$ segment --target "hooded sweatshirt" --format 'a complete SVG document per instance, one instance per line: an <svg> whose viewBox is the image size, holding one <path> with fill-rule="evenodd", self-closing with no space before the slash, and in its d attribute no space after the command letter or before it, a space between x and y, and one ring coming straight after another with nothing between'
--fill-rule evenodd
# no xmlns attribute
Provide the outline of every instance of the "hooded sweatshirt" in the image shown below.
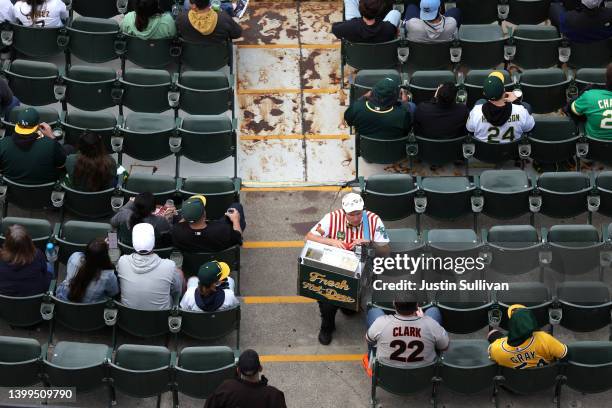
<svg viewBox="0 0 612 408"><path fill-rule="evenodd" d="M121 292L121 302L127 307L144 310L159 310L170 309L173 305L173 299L178 297L182 290L182 280L174 262L168 259L163 259L153 253L144 255L136 253L121 256L117 264L117 271Z"/></svg>
<svg viewBox="0 0 612 408"><path fill-rule="evenodd" d="M350 42L361 43L381 43L394 40L397 36L397 27L388 21L376 20L373 25L369 25L361 18L354 18L350 20L333 23L332 28L332 32L337 38L346 40Z"/></svg>
<svg viewBox="0 0 612 408"><path fill-rule="evenodd" d="M191 10L181 13L177 18L176 25L181 36L184 41L203 44L219 43L239 38L242 34L242 27L227 13L222 11L218 13L209 7L202 10Z"/></svg>
<svg viewBox="0 0 612 408"><path fill-rule="evenodd" d="M136 15L135 11L128 12L121 23L121 31L127 34L135 36L142 39L158 39L171 38L175 36L177 31L174 20L169 13L158 14L150 17L147 27L143 31L139 31L136 27Z"/></svg>
<svg viewBox="0 0 612 408"><path fill-rule="evenodd" d="M408 20L406 24L407 38L410 41L424 43L445 42L453 40L457 34L457 21L452 17L447 17L440 15L441 18L439 22L435 23L428 21L424 21L418 18L412 18Z"/></svg>
<svg viewBox="0 0 612 408"><path fill-rule="evenodd" d="M256 383L249 382L241 379L229 379L224 381L213 393L206 401L204 408L286 408L286 404L283 392L272 386L267 385L268 381L266 377L262 375L260 381Z"/></svg>

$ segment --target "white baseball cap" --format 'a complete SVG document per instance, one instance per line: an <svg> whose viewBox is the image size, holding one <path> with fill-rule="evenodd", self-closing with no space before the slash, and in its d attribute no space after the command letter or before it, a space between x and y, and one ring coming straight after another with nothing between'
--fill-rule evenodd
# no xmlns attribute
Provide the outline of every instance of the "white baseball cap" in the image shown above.
<svg viewBox="0 0 612 408"><path fill-rule="evenodd" d="M136 252L141 253L148 253L152 251L155 246L155 236L154 229L152 225L147 223L139 223L133 227L132 232L132 244Z"/></svg>
<svg viewBox="0 0 612 408"><path fill-rule="evenodd" d="M342 206L343 210L347 213L363 210L364 206L364 202L362 198L359 194L353 193L347 193L342 199Z"/></svg>
<svg viewBox="0 0 612 408"><path fill-rule="evenodd" d="M603 0L581 0L581 3L586 7L590 9L592 9L596 8L600 6Z"/></svg>

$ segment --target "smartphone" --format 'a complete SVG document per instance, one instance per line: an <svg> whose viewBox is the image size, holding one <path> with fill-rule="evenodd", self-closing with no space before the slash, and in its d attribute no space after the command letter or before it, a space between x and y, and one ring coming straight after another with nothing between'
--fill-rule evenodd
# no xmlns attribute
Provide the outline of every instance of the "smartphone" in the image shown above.
<svg viewBox="0 0 612 408"><path fill-rule="evenodd" d="M107 238L108 240L109 249L117 249L118 247L118 242L117 233L115 232L108 232Z"/></svg>

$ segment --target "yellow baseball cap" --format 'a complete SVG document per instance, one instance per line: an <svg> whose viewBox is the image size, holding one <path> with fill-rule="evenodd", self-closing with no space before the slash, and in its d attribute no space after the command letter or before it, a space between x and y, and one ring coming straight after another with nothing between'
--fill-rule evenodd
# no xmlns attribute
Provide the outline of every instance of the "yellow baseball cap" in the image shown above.
<svg viewBox="0 0 612 408"><path fill-rule="evenodd" d="M501 83L505 83L505 79L504 74L500 71L493 71L487 76L489 77L493 76L498 78L503 82Z"/></svg>
<svg viewBox="0 0 612 408"><path fill-rule="evenodd" d="M212 261L204 264L199 268L198 275L199 284L203 285L208 286L213 283L226 279L230 274L230 268L228 264L224 262Z"/></svg>
<svg viewBox="0 0 612 408"><path fill-rule="evenodd" d="M526 306L519 304L514 304L509 307L507 312L508 316L508 318L511 318L513 313L517 310L519 309L526 308Z"/></svg>

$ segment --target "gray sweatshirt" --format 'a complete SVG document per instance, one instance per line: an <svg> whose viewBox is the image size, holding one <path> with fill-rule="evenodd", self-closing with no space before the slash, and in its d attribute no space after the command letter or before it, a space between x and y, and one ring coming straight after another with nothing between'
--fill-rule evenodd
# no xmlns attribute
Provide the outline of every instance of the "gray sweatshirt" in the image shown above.
<svg viewBox="0 0 612 408"><path fill-rule="evenodd" d="M417 18L412 18L407 21L406 26L407 38L409 41L425 43L442 42L452 41L457 36L457 21L452 17L441 16L441 20L437 23L427 22Z"/></svg>
<svg viewBox="0 0 612 408"><path fill-rule="evenodd" d="M182 278L176 268L174 261L163 259L154 253L146 255L134 253L121 256L117 264L117 271L121 293L121 302L127 307L144 310L162 310L171 308L173 298L181 294L182 288Z"/></svg>

